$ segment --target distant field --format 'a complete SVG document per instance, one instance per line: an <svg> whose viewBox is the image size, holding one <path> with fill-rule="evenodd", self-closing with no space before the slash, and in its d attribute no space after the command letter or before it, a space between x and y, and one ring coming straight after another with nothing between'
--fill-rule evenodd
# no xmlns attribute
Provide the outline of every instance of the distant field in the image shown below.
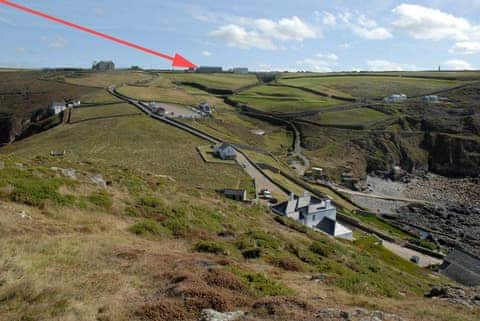
<svg viewBox="0 0 480 321"><path fill-rule="evenodd" d="M366 76L361 77L359 76L335 76L333 77L323 77L282 80L291 83L299 82L312 88L319 87L317 88L326 87L343 93L347 93L354 97L361 98L381 98L394 94L403 93L409 96L419 95L438 90L450 88L462 83L458 81L429 79L390 77Z"/></svg>
<svg viewBox="0 0 480 321"><path fill-rule="evenodd" d="M348 93L337 90L326 86L322 84L321 78L295 78L291 79L285 78L278 81L279 84L282 84L294 86L301 87L317 91L325 94L331 96L335 96L350 99L354 97Z"/></svg>
<svg viewBox="0 0 480 321"><path fill-rule="evenodd" d="M314 121L318 123L332 125L363 125L376 120L386 119L388 115L372 109L366 108L358 108L356 109L324 113L320 114Z"/></svg>
<svg viewBox="0 0 480 321"><path fill-rule="evenodd" d="M173 81L180 82L189 82L198 84L211 89L215 89L230 90L234 91L247 86L256 84L258 81L255 75L222 74L204 74L186 73L184 74L177 73L173 74L167 74Z"/></svg>
<svg viewBox="0 0 480 321"><path fill-rule="evenodd" d="M298 89L281 86L263 85L265 86L256 87L232 96L231 98L236 101L247 104L254 108L269 112L292 112L333 106L341 104L342 102L334 99L318 95Z"/></svg>
<svg viewBox="0 0 480 321"><path fill-rule="evenodd" d="M148 87L122 86L117 89L119 93L123 94L127 96L146 101L156 101L169 103L173 103L185 105L195 105L201 101L201 99L191 95L184 91L180 89L172 88Z"/></svg>
<svg viewBox="0 0 480 321"><path fill-rule="evenodd" d="M110 117L125 116L136 114L137 115L142 115L141 111L130 108L126 108L127 106L130 107L130 106L123 103L118 104L105 106L85 107L86 108L73 109L72 112L71 122L74 123L82 121L87 121L98 119L102 119Z"/></svg>
<svg viewBox="0 0 480 321"><path fill-rule="evenodd" d="M234 188L240 187L250 189L252 184L250 177L245 174L240 166L217 164L206 164L198 153L196 147L200 145L205 145L205 141L145 116L134 116L90 121L69 125L63 125L8 146L1 150L2 154L14 154L33 159L37 156L48 156L51 150L67 150L66 161L90 162L102 166L119 166L146 171L156 174L173 176L176 180L197 186L213 189L229 187ZM113 106L79 109L74 111L76 119L107 116L117 112L115 108L122 109L122 113L135 113L139 110L129 105L125 104Z"/></svg>
<svg viewBox="0 0 480 321"><path fill-rule="evenodd" d="M413 77L439 79L464 80L480 80L480 71L443 71L439 72L435 71L404 71L400 72L371 72L349 73L281 73L281 79L301 78L324 77L346 76L361 77L381 76L382 77Z"/></svg>
<svg viewBox="0 0 480 321"><path fill-rule="evenodd" d="M152 79L152 75L146 73L133 71L116 71L112 72L100 72L96 73L92 72L88 73L78 73L77 76L72 76L76 74L74 74L64 79L68 83L81 85L86 86L99 87L106 88L112 85L120 85L126 83L134 83L140 81L147 81Z"/></svg>
<svg viewBox="0 0 480 321"><path fill-rule="evenodd" d="M79 99L86 95L92 95L98 93L98 89L77 86L72 84L67 84L50 81L41 80L45 73L37 71L11 71L4 72L0 78L0 112L19 114L24 114L41 108L45 110L52 102L61 100L68 98Z"/></svg>

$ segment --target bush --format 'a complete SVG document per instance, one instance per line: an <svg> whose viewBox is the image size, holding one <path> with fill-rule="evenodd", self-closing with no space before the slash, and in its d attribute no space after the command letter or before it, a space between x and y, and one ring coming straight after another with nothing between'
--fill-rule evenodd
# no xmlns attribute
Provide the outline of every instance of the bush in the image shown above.
<svg viewBox="0 0 480 321"><path fill-rule="evenodd" d="M159 235L163 234L163 230L160 224L155 221L148 219L141 221L133 225L130 230L134 233L138 235Z"/></svg>
<svg viewBox="0 0 480 321"><path fill-rule="evenodd" d="M89 197L88 195L88 201L97 207L109 211L111 210L113 205L113 201L111 195L104 191L93 192Z"/></svg>
<svg viewBox="0 0 480 321"><path fill-rule="evenodd" d="M242 252L242 256L246 259L256 259L261 257L262 252L260 248L250 248L252 249L247 249Z"/></svg>
<svg viewBox="0 0 480 321"><path fill-rule="evenodd" d="M58 192L58 188L62 185L62 180L54 179L44 179L31 177L31 178L14 179L12 182L14 189L9 198L13 201L22 203L33 206L42 207L49 201L56 205L65 206L72 206L75 202L75 197L72 195L62 195Z"/></svg>
<svg viewBox="0 0 480 321"><path fill-rule="evenodd" d="M334 246L329 242L315 241L310 245L309 249L316 254L317 254L323 257L328 257L336 253Z"/></svg>
<svg viewBox="0 0 480 321"><path fill-rule="evenodd" d="M239 277L243 281L245 285L249 286L258 296L285 296L292 295L293 291L289 288L282 284L268 278L264 274L258 273L248 272L231 266L230 270Z"/></svg>
<svg viewBox="0 0 480 321"><path fill-rule="evenodd" d="M228 255L230 254L225 243L221 242L211 241L199 241L195 246L195 250L198 252L212 253L217 255L221 254L222 255Z"/></svg>

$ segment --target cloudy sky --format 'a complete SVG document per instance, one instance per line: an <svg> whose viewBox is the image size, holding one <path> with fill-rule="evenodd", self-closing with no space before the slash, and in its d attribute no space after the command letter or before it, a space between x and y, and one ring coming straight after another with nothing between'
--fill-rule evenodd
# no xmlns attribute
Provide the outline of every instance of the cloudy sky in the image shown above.
<svg viewBox="0 0 480 321"><path fill-rule="evenodd" d="M257 70L302 70L325 71L374 70L419 70L436 69L440 65L444 69L480 69L480 0L435 0L406 2L393 0L340 0L334 1L300 0L293 1L281 0L189 0L185 1L145 0L41 0L12 0L19 3L139 44L169 54L180 53L199 65L244 66ZM146 68L162 68L170 66L167 61L27 14L0 4L0 66L24 67L66 66L87 67L95 60L112 59L120 66L139 65Z"/></svg>

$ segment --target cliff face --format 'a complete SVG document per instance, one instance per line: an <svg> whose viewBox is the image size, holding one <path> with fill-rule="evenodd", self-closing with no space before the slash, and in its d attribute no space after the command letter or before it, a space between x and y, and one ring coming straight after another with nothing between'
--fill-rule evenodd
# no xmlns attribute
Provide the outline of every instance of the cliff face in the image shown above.
<svg viewBox="0 0 480 321"><path fill-rule="evenodd" d="M14 141L17 136L21 135L24 127L20 118L16 116L10 115L6 115L0 119L0 145L8 144Z"/></svg>
<svg viewBox="0 0 480 321"><path fill-rule="evenodd" d="M476 138L450 135L446 134L434 134L430 133L426 134L424 147L429 150L429 167L431 171L449 177L461 177L470 176L475 177L480 174L480 139Z"/></svg>

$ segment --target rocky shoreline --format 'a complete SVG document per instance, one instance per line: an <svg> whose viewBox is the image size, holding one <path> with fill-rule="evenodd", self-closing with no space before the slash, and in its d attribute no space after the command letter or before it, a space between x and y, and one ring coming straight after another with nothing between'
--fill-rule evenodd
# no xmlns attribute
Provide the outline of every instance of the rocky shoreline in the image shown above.
<svg viewBox="0 0 480 321"><path fill-rule="evenodd" d="M387 215L389 219L401 225L413 226L417 227L423 236L428 235L429 240L448 252L452 248L459 247L473 254L480 255L480 178L472 178L452 179L429 173L423 176L415 176L407 175L396 181L374 176L369 176L366 181L367 191L373 194L412 199L422 201L417 203L385 200L360 196L352 196L352 200L378 214Z"/></svg>

